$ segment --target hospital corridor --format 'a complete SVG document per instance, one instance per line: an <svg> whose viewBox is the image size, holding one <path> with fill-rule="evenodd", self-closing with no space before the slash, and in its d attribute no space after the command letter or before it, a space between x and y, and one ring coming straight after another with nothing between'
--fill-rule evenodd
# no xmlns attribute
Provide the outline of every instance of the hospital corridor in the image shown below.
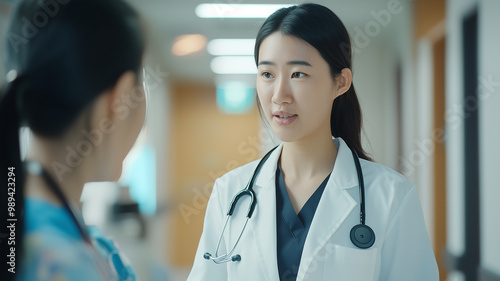
<svg viewBox="0 0 500 281"><path fill-rule="evenodd" d="M26 166L1 172L12 177L26 172L25 189L20 180L14 196L2 182L1 207L6 210L10 201L25 205L24 228L4 228L13 222L1 215L0 243L2 260L0 276L13 276L8 267L43 280L87 280L66 275L43 279L49 271L30 269L50 262L50 253L38 262L7 249L8 237L15 237L24 250L34 246L28 231L49 219L45 216L29 216L38 196L56 200L55 208L71 215L63 226L74 225L74 234L93 248L110 251L104 263L115 269L120 280L172 281L191 280L387 280L500 281L500 186L498 182L500 151L500 0L292 0L209 0L91 0L0 0L0 102L0 111L19 108L19 153ZM2 156L11 154L12 137L5 132L14 119L5 112L0 130ZM47 170L54 180L26 160L49 156L52 148L54 157ZM71 183L83 185L81 193L64 190ZM27 188L34 185L53 187L54 193ZM64 122L77 109L83 117ZM100 91L93 99L80 98L91 91ZM79 171L88 176L88 180L71 175ZM62 99L50 94L60 88ZM54 247L65 247L63 242L53 241ZM124 68L114 75L100 74ZM1 165L15 166L4 158Z"/></svg>

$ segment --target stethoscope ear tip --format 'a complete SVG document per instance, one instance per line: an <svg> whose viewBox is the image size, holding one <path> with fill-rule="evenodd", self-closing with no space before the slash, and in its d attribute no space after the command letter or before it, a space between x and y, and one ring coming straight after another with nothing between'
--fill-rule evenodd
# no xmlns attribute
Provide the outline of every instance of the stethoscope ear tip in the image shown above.
<svg viewBox="0 0 500 281"><path fill-rule="evenodd" d="M204 259L209 260L211 258L211 254L207 252L203 255Z"/></svg>
<svg viewBox="0 0 500 281"><path fill-rule="evenodd" d="M232 256L231 260L234 262L239 261L237 262L241 261L241 256L238 254L234 256Z"/></svg>

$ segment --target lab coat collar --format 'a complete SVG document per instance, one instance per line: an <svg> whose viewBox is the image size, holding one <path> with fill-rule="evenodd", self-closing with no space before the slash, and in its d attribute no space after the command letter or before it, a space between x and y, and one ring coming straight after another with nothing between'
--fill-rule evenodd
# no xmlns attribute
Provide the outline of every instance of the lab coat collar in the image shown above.
<svg viewBox="0 0 500 281"><path fill-rule="evenodd" d="M335 182L337 188L346 189L358 186L358 181L356 168L352 154L350 149L342 138L338 137L333 139L334 143L338 150L336 161L329 180ZM256 185L266 188L270 188L274 189L274 180L277 167L277 162L282 152L283 142L272 153L264 164L256 180ZM267 183L272 180L272 184L267 184Z"/></svg>
<svg viewBox="0 0 500 281"><path fill-rule="evenodd" d="M348 146L342 138L339 137L334 139L334 142L338 150L338 152L334 167L330 178L338 187L342 189L346 189L358 186L358 180L356 168L352 153Z"/></svg>
<svg viewBox="0 0 500 281"><path fill-rule="evenodd" d="M276 209L276 200L275 177L275 173L277 166L277 162L281 153L282 143L272 153L264 164L255 182L254 189L257 198L257 205L253 214L250 225L254 237L255 245L259 255L258 259L262 269L268 281L279 280L279 274L277 262L277 257Z"/></svg>
<svg viewBox="0 0 500 281"><path fill-rule="evenodd" d="M277 167L277 163L282 151L283 143L280 143L277 148L273 151L269 157L263 165L257 178L255 183L256 185L267 189L268 188L275 189L274 181ZM268 184L271 180L273 184Z"/></svg>

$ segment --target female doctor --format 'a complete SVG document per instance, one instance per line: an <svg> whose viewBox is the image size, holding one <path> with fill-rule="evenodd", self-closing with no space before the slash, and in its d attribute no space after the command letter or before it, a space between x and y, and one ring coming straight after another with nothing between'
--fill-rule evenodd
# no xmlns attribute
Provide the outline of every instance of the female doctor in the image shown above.
<svg viewBox="0 0 500 281"><path fill-rule="evenodd" d="M438 269L425 225L416 187L407 179L393 170L371 161L361 147L361 112L352 81L350 39L346 29L338 17L326 7L315 4L303 4L278 10L265 21L256 36L255 57L258 68L257 91L263 114L282 143L263 162L251 186L255 194L255 209L246 223L251 197L243 196L238 201L226 225L227 212L234 196L247 185L260 161L253 162L231 171L216 181L207 208L204 226L189 281L202 280L346 280L431 281L438 280Z"/></svg>

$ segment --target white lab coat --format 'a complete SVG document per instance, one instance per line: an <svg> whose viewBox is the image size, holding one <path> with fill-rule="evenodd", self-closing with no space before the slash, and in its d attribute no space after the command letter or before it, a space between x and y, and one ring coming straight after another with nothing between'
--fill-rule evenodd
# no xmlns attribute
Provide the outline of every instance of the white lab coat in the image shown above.
<svg viewBox="0 0 500 281"><path fill-rule="evenodd" d="M378 280L391 281L438 281L438 268L425 225L416 187L407 179L393 170L379 164L360 159L365 183L366 223L374 230L376 237L374 245L368 249L360 249L353 245L350 239L350 229L360 223L359 192L357 173L351 151L340 137L334 140L339 151L331 175L317 208L304 245L298 273L297 281L309 280L364 281ZM207 208L203 231L190 275L187 281L210 280L218 281L225 280L243 281L248 280L271 281L280 280L277 263L277 252L275 174L281 150L281 145L270 156L262 168L255 183L254 189L257 199L256 208L234 252L241 255L241 261L218 264L203 258L205 251L214 255L220 233L226 218L226 213L235 194L246 186L259 161L255 161L233 170L216 180ZM233 246L245 221L249 200L247 195L244 200L240 200L223 236L219 255L224 254Z"/></svg>

